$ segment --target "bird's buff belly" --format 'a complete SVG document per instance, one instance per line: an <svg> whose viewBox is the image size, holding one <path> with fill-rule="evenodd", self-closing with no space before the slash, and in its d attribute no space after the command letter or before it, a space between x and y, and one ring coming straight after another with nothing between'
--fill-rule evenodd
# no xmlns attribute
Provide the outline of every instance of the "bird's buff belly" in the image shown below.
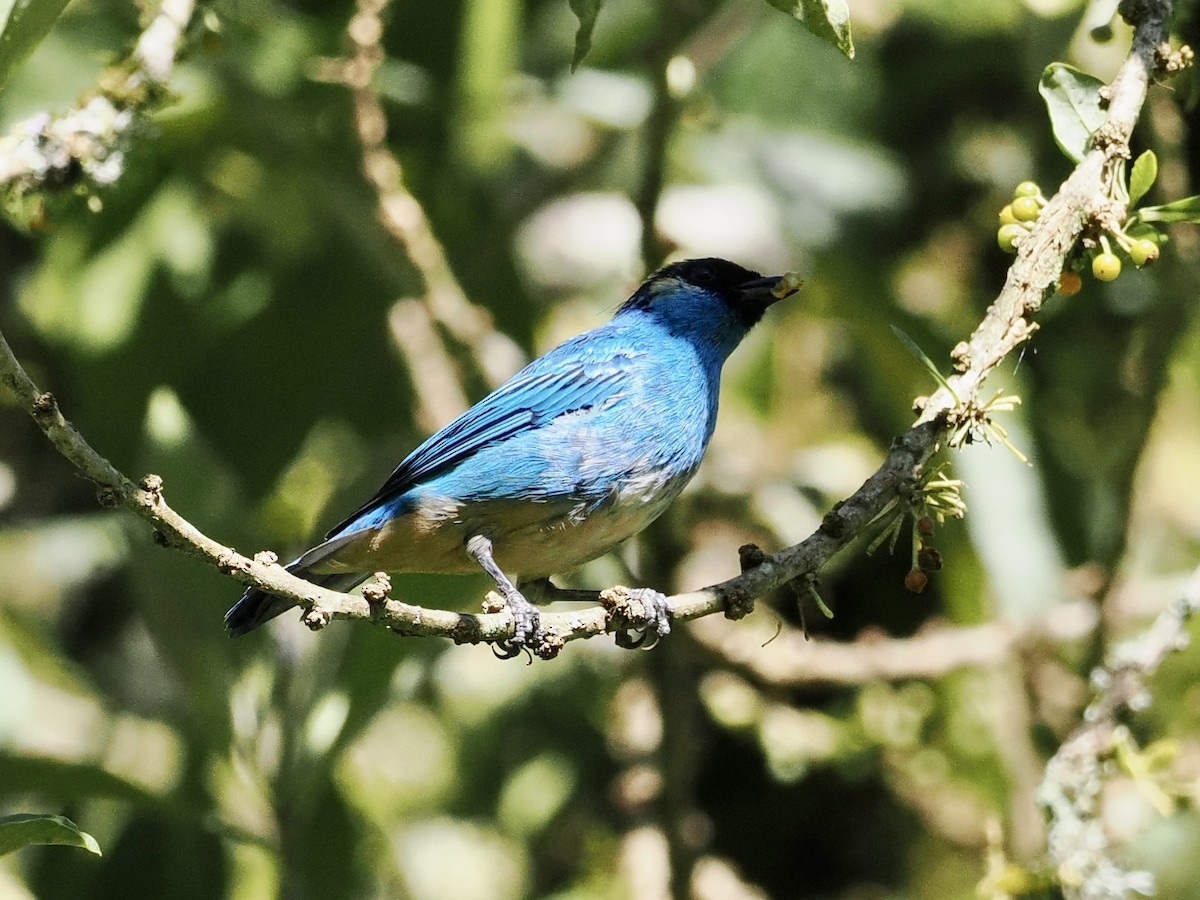
<svg viewBox="0 0 1200 900"><path fill-rule="evenodd" d="M423 497L411 511L376 528L364 530L312 570L318 572L471 573L479 570L464 550L467 539L480 534L492 540L496 562L512 576L543 577L570 570L605 553L643 529L659 516L681 491L689 477L664 478L656 472L629 481L599 503L575 499L474 501L465 505L443 497Z"/></svg>

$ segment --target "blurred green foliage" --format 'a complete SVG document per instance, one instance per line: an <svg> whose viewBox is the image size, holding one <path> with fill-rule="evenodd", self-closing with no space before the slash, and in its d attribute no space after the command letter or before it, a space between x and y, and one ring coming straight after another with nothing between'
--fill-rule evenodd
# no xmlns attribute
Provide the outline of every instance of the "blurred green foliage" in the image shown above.
<svg viewBox="0 0 1200 900"><path fill-rule="evenodd" d="M240 592L231 580L162 548L128 515L104 510L7 396L0 398L0 808L64 813L100 842L103 858L55 847L26 849L0 862L0 894L43 898L180 897L638 898L663 896L667 862L692 864L696 897L968 898L983 875L986 822L1001 820L1017 859L1037 854L1036 768L1077 719L1098 646L1048 647L1006 665L923 682L793 686L768 682L681 632L650 653L619 652L608 640L577 641L552 663L501 663L483 647L458 647L342 624L312 636L291 617L236 643L225 639L220 616ZM805 537L832 503L858 487L934 383L891 330L898 325L937 361L968 333L1004 280L994 218L1017 182L1035 177L1049 193L1066 172L1036 90L1042 69L1056 59L1111 77L1128 43L1122 27L1107 46L1088 40L1078 2L856 2L854 63L763 3L609 0L599 14L585 66L570 72L577 23L566 0L394 1L375 85L385 104L393 149L468 295L531 355L607 316L644 270L636 198L658 166L664 176L656 233L677 254L726 256L762 270L804 269L803 294L776 309L726 369L721 423L697 485L626 555L589 565L572 582L597 587L633 578L666 589L698 587L736 574L739 543L776 549ZM242 549L295 552L362 498L422 436L416 369L389 328L392 305L425 290L421 275L376 219L376 197L362 175L349 92L313 78L319 58L341 55L352 4L261 1L204 5L220 31L194 35L172 85L177 98L134 137L123 177L93 213L81 195L53 197L42 231L0 227L0 324L24 362L91 442L127 474L161 473L171 504L212 536ZM837 616L806 615L813 637L851 640L865 630L904 636L939 616L958 623L1035 618L1073 596L1103 599L1107 631L1120 636L1160 608L1200 550L1200 336L1195 326L1195 253L1182 233L1158 266L1047 304L1036 340L995 379L1025 402L1005 423L1032 466L997 448L973 447L953 458L971 513L935 536L948 565L919 597L903 590L908 554L863 553L868 537L829 564L819 589ZM0 121L66 108L139 33L132 8L114 0L77 0L0 95ZM1162 820L1128 791L1120 814L1153 827L1133 851L1162 877L1165 897L1200 894L1200 822L1188 808ZM1180 742L1182 795L1194 794L1200 749L1194 651L1171 661L1141 730ZM1155 147L1163 173L1149 198L1194 181L1199 158L1186 85L1153 94L1140 140ZM432 605L475 609L483 578L397 578L397 595ZM675 57L680 88L663 142L651 140L662 66ZM733 629L799 625L796 599L783 593ZM471 350L437 330L469 398L486 389Z"/></svg>

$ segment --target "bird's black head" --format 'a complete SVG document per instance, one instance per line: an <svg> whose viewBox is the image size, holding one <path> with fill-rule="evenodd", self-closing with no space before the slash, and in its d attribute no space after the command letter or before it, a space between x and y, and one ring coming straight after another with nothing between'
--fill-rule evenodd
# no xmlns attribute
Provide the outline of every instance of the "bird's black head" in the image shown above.
<svg viewBox="0 0 1200 900"><path fill-rule="evenodd" d="M772 293L772 289L781 281L781 276L765 276L721 258L700 258L671 263L654 272L622 307L648 309L657 296L688 286L699 288L720 298L743 326L749 328L760 320L768 307L781 298Z"/></svg>

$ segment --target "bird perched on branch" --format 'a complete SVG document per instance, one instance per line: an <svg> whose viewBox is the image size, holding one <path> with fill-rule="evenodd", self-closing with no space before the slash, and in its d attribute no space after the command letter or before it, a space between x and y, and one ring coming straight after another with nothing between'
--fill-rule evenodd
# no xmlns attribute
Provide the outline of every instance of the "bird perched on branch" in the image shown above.
<svg viewBox="0 0 1200 900"><path fill-rule="evenodd" d="M332 589L346 592L375 572L461 573L482 570L491 575L515 622L512 639L499 647L511 657L539 638L539 614L524 593L542 598L557 591L547 578L599 557L649 525L674 500L698 469L715 426L721 366L771 304L797 290L791 277L763 276L726 260L711 258L671 263L650 276L605 324L556 346L424 442L401 463L373 497L329 532L327 538L286 567L291 573ZM224 618L233 636L247 633L293 606L292 601L250 588ZM663 594L644 589L633 593L647 611L647 626L661 637L670 631L669 609Z"/></svg>

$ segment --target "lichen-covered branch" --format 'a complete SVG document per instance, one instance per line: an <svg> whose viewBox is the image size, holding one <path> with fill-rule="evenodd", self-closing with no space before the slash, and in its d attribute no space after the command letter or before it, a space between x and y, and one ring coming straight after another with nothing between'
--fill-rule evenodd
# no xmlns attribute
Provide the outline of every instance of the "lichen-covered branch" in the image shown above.
<svg viewBox="0 0 1200 900"><path fill-rule="evenodd" d="M137 66L133 77L144 77L164 86L171 77L184 32L194 12L195 0L162 0L156 13L137 41L132 57Z"/></svg>
<svg viewBox="0 0 1200 900"><path fill-rule="evenodd" d="M1049 760L1037 798L1050 816L1048 848L1050 859L1066 900L1119 900L1136 894L1151 895L1154 890L1153 877L1147 872L1126 870L1114 859L1110 838L1101 815L1101 792L1107 780L1123 727L1118 720L1122 712L1142 709L1150 702L1145 683L1169 654L1188 646L1187 623L1200 607L1200 569L1195 570L1179 597L1163 611L1146 631L1111 648L1103 665L1092 673L1091 682L1097 694L1082 716L1082 723Z"/></svg>
<svg viewBox="0 0 1200 900"><path fill-rule="evenodd" d="M1108 89L1109 104L1105 123L1093 137L1093 146L1042 210L1030 234L1020 242L1014 263L1008 271L1003 289L971 336L951 352L960 371L923 404L922 423L942 414L975 405L982 381L1006 356L1030 337L1038 327L1028 318L1039 310L1056 285L1067 255L1090 222L1124 222L1127 211L1114 197L1109 185L1114 174L1111 162L1130 157L1129 141L1144 103L1150 80L1159 64L1159 49L1166 39L1172 0L1126 0L1120 7L1135 29L1131 50Z"/></svg>
<svg viewBox="0 0 1200 900"><path fill-rule="evenodd" d="M15 125L9 134L0 137L0 192L19 194L75 184L82 175L97 187L112 184L121 176L124 165L124 146L137 119L163 97L180 49L184 31L194 12L195 0L163 0L138 40L128 62L105 71L96 90L83 98L77 107L61 115L40 113Z"/></svg>

